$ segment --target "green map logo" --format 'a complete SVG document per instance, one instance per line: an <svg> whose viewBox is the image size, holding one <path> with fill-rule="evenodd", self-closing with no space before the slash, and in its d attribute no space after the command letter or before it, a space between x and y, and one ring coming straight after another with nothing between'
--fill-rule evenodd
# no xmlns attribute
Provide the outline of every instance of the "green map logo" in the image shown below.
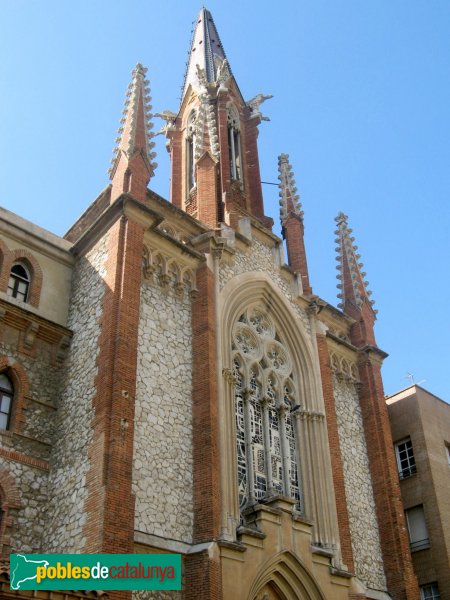
<svg viewBox="0 0 450 600"><path fill-rule="evenodd" d="M28 581L36 580L37 576L37 566L46 567L50 564L45 560L40 560L40 561L28 559L26 555L17 554L16 557L16 561L14 567L11 559L11 565L10 588L14 590L25 589L35 589L33 588L29 588L21 587L22 584Z"/></svg>
<svg viewBox="0 0 450 600"><path fill-rule="evenodd" d="M177 554L16 554L10 555L11 563L10 589L15 590L143 590L181 590L181 555Z"/></svg>

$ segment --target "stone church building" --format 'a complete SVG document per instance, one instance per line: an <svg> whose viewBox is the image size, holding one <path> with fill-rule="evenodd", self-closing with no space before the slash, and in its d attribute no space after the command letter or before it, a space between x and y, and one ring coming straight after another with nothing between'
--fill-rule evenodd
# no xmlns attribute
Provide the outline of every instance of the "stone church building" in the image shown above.
<svg viewBox="0 0 450 600"><path fill-rule="evenodd" d="M179 597L188 600L418 600L419 592L413 570L380 371L385 355L374 338L375 313L346 215L336 217L341 304L339 309L314 294L304 244L304 218L287 154L279 156L280 212L284 241L272 233L272 219L264 213L257 144L263 94L246 102L229 65L211 13L203 7L196 22L179 110L161 112L172 165L169 201L148 189L155 168L150 100L145 68L139 64L133 70L110 174L111 181L62 239L5 210L0 211L0 548L0 598L32 597L9 590L7 558L10 552L109 553L181 553L183 562L183 592L105 592L40 593L35 597L70 599L102 596L114 600Z"/></svg>

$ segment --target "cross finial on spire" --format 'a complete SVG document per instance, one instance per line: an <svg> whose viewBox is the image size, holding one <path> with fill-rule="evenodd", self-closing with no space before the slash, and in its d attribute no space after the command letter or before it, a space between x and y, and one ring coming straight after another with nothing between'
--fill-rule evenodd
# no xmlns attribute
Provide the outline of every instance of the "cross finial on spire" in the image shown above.
<svg viewBox="0 0 450 600"><path fill-rule="evenodd" d="M339 272L337 277L339 281L338 288L341 292L337 295L341 300L339 307L347 311L351 305L359 311L365 302L372 308L374 301L369 298L372 293L368 288L369 283L365 279L366 274L363 270L363 264L360 260L361 256L357 253L358 248L355 243L355 238L351 236L353 230L348 227L348 217L343 212L339 212L335 220L337 224L336 237L337 248L336 246L338 264L337 268ZM378 312L372 309L374 314Z"/></svg>

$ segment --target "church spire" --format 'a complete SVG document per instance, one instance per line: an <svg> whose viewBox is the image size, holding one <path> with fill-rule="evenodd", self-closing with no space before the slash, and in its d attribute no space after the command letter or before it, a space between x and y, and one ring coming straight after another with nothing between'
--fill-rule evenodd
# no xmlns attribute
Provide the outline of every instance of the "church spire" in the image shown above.
<svg viewBox="0 0 450 600"><path fill-rule="evenodd" d="M158 115L166 121L162 130L168 139L167 147L171 157L171 202L214 230L223 223L233 228L237 228L240 218L251 216L270 229L274 221L264 215L263 200L257 143L259 123L269 119L261 113L261 105L270 95L258 94L246 102L230 69L217 29L210 12L203 6L195 23L183 87L181 104L178 113L164 111Z"/></svg>
<svg viewBox="0 0 450 600"><path fill-rule="evenodd" d="M284 228L287 220L290 215L296 215L299 219L303 220L303 211L300 201L300 197L297 193L297 189L292 167L289 161L289 154L280 154L278 158L279 175L278 178L280 182L279 186L280 190L279 194L280 198L280 216L282 228Z"/></svg>
<svg viewBox="0 0 450 600"><path fill-rule="evenodd" d="M337 247L338 275L339 282L338 287L341 292L337 295L341 300L339 306L348 314L357 320L359 326L358 333L354 335L357 345L369 343L375 345L375 341L373 333L373 326L377 311L373 309L374 301L369 298L373 294L368 288L369 283L365 279L366 274L363 270L363 264L360 260L361 256L357 253L358 248L352 235L352 229L348 227L348 217L341 211L335 219L337 223L336 238Z"/></svg>
<svg viewBox="0 0 450 600"><path fill-rule="evenodd" d="M216 82L220 76L221 70L226 69L227 79L231 74L223 47L216 27L210 11L203 7L200 11L196 20L193 32L189 56L184 79L182 94L183 99L189 86L197 88L199 83L205 85Z"/></svg>
<svg viewBox="0 0 450 600"><path fill-rule="evenodd" d="M303 290L304 294L311 294L312 290L310 286L304 239L304 233L303 212L296 186L292 167L290 163L288 154L280 154L278 160L279 175L280 215L283 238L286 242L289 266L296 272L300 273L302 282Z"/></svg>
<svg viewBox="0 0 450 600"><path fill-rule="evenodd" d="M112 165L109 171L112 182L112 202L122 193L127 192L134 196L141 201L145 201L147 185L157 165L153 160L156 155L153 149L155 145L152 139L155 135L151 131L153 127L149 91L149 82L145 77L147 69L138 63L132 72L132 79L127 90L123 116L116 140Z"/></svg>

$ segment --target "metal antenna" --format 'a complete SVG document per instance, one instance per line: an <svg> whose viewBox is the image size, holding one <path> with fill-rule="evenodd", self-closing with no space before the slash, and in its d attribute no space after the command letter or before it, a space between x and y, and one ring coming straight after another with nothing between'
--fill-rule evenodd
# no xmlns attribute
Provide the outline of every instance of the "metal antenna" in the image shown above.
<svg viewBox="0 0 450 600"><path fill-rule="evenodd" d="M406 376L402 379L409 379L412 386L413 385L419 385L427 381L426 380L426 379L421 380L421 381L416 383L415 380L413 373L407 372Z"/></svg>

